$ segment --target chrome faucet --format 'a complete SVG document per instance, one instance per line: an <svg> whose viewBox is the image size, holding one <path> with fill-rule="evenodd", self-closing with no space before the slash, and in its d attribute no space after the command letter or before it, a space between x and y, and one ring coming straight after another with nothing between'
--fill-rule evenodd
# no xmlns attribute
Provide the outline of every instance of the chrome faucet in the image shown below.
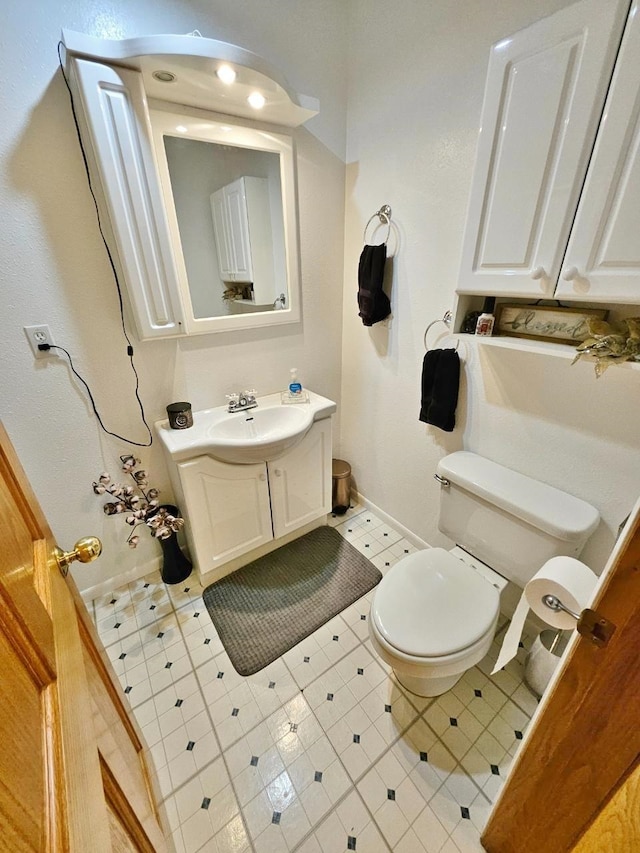
<svg viewBox="0 0 640 853"><path fill-rule="evenodd" d="M247 410L256 407L258 404L255 395L255 389L245 390L237 393L226 395L228 401L228 412L232 413L235 412Z"/></svg>

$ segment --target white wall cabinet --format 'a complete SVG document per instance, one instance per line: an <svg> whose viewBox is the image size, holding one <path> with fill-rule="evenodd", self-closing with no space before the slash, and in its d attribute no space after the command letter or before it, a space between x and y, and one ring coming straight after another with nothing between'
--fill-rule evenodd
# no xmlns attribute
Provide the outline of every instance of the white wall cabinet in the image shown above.
<svg viewBox="0 0 640 853"><path fill-rule="evenodd" d="M331 511L331 419L327 418L315 423L299 444L274 462L246 465L234 465L220 462L208 456L201 456L177 465L190 531L190 544L201 576L214 572L220 576L225 565L270 543L296 531L324 516Z"/></svg>
<svg viewBox="0 0 640 853"><path fill-rule="evenodd" d="M640 75L637 2L633 3L618 61L614 69L629 5L628 0L583 0L493 46L483 105L481 127L457 293L539 298L555 296L583 301L638 301L638 283L631 284L640 267L637 235L640 218L640 166L638 162L638 90ZM603 108L613 73L613 82L604 114Z"/></svg>

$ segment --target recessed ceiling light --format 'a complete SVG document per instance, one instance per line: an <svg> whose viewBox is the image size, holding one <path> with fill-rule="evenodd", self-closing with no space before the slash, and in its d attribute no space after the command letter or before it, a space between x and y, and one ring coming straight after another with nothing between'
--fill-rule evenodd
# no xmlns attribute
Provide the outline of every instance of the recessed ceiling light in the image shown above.
<svg viewBox="0 0 640 853"><path fill-rule="evenodd" d="M248 103L255 109L259 109L263 108L266 102L265 97L261 93L256 91L249 95L247 99Z"/></svg>
<svg viewBox="0 0 640 853"><path fill-rule="evenodd" d="M235 80L237 75L235 71L231 66L227 65L222 65L217 69L216 74L221 81L226 84L232 84Z"/></svg>
<svg viewBox="0 0 640 853"><path fill-rule="evenodd" d="M163 70L157 70L152 73L152 77L160 82L167 83L175 81L176 75L169 71Z"/></svg>

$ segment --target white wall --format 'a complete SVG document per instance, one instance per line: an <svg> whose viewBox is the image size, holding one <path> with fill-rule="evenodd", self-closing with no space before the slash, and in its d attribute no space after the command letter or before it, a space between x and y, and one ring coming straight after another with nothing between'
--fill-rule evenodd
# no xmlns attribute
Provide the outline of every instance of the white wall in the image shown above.
<svg viewBox="0 0 640 853"><path fill-rule="evenodd" d="M164 416L167 402L188 399L196 409L224 403L224 394L243 386L269 393L287 385L290 366L299 366L302 382L336 400L339 394L343 243L346 40L342 0L305 0L303 15L298 0L184 2L180 0L44 0L5 4L0 75L3 82L3 118L0 129L0 155L3 226L0 233L0 266L2 281L2 370L0 374L0 414L61 545L68 547L81 535L97 534L104 540L105 553L99 561L75 573L81 586L87 587L158 553L157 544L147 539L136 553L124 548L124 519L103 517L100 500L92 494L91 483L103 468L115 473L118 454L131 451L128 446L102 435L82 393L61 358L35 363L21 329L26 324L49 323L56 341L66 347L91 386L108 428L144 441L146 436L135 402L133 381L120 328L115 289L95 223L66 94L57 63L56 46L62 27L111 38L151 33L200 31L203 35L236 43L260 54L279 68L295 90L319 97L322 111L307 127L293 132L297 147L303 294L303 322L292 327L203 336L185 342L161 341L140 343L135 347L141 393L150 423ZM139 452L155 484L170 498L166 469L159 447Z"/></svg>
<svg viewBox="0 0 640 853"><path fill-rule="evenodd" d="M614 533L640 493L640 372L629 369L613 369L596 382L591 364L574 365L561 359L468 345L455 432L448 434L418 422L423 333L427 324L453 305L489 50L494 42L568 4L562 0L513 0L506 2L459 0L455 3L418 0L354 0L350 5L349 77L342 409L342 455L352 463L359 489L369 498L431 544L446 544L436 527L438 487L432 478L437 462L445 453L465 447L577 495L598 507L604 520L582 555L594 568L601 568L612 546ZM392 322L365 329L356 315L357 266L364 223L384 203L391 204L396 231L390 245L400 243L392 265ZM448 344L435 327L430 334L430 346Z"/></svg>

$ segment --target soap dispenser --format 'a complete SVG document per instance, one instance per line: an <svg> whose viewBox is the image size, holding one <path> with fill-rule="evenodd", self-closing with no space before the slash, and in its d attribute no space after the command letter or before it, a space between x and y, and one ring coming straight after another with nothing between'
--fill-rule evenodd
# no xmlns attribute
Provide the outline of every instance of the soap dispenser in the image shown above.
<svg viewBox="0 0 640 853"><path fill-rule="evenodd" d="M290 382L288 388L290 395L296 397L302 395L302 384L298 381L297 372L297 368L290 368Z"/></svg>

